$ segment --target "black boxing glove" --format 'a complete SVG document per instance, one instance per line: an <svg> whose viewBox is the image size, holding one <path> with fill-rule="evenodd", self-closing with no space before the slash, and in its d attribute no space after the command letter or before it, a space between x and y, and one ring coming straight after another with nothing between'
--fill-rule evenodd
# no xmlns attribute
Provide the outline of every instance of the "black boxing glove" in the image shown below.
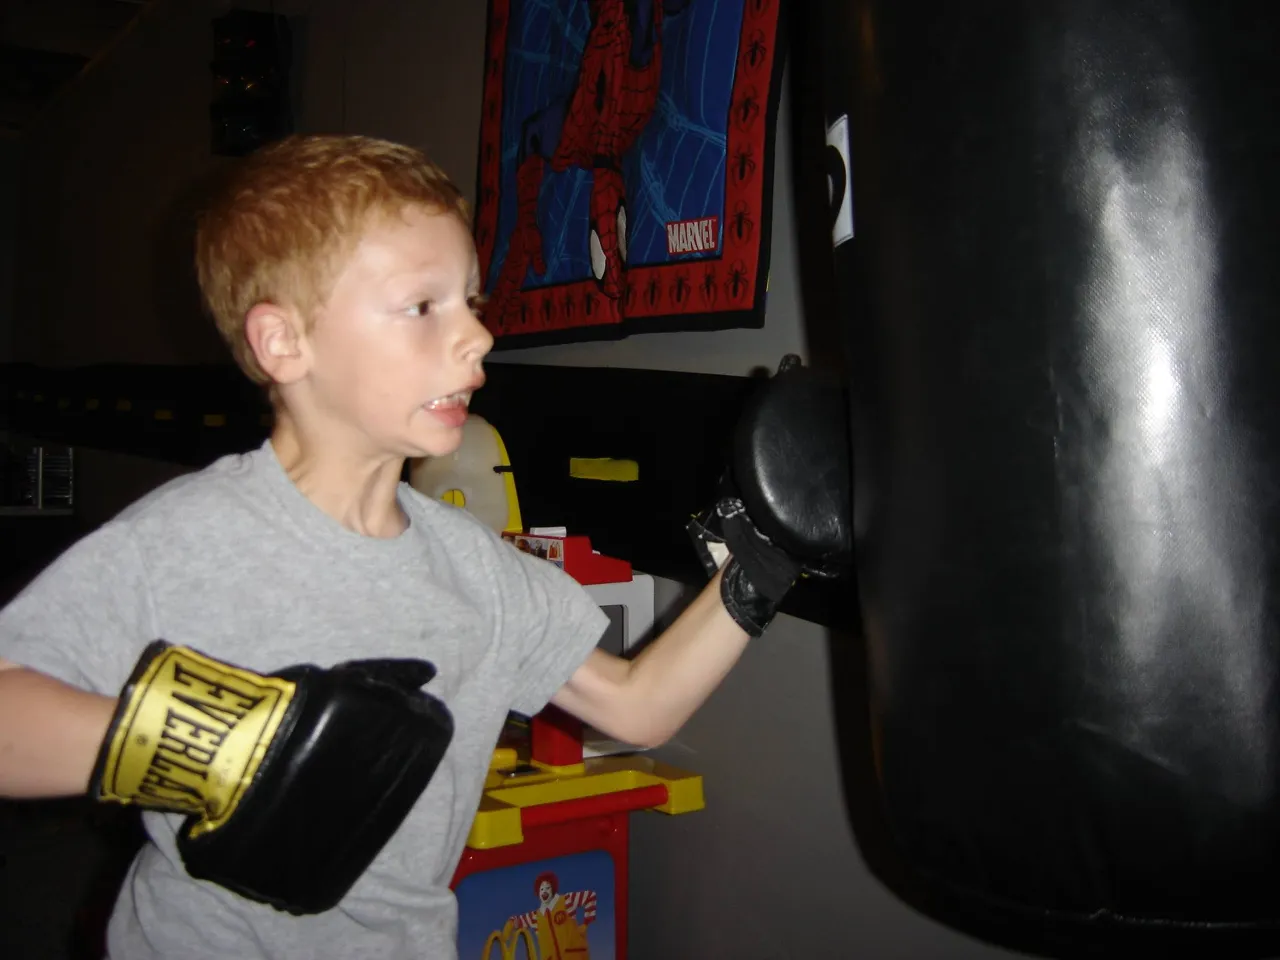
<svg viewBox="0 0 1280 960"><path fill-rule="evenodd" d="M301 664L264 676L158 640L147 647L125 685L91 777L89 792L94 799L189 815L178 835L177 846L189 873L291 914L314 914L335 907L389 840L429 783L453 736L453 719L442 701L419 689L435 676L435 666L423 660L356 660L327 669Z"/></svg>
<svg viewBox="0 0 1280 960"><path fill-rule="evenodd" d="M724 566L720 594L730 616L753 638L761 635L796 582L803 576L836 577L851 571L853 554L851 461L848 402L839 384L802 366L796 356L787 355L776 373L753 393L735 427L730 448L730 461L713 504L691 520L687 528L709 577Z"/></svg>

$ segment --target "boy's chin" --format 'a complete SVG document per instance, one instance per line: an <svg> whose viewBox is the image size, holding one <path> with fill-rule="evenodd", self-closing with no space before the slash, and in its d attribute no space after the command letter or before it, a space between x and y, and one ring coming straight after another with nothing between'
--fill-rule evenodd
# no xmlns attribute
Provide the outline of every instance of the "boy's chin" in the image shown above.
<svg viewBox="0 0 1280 960"><path fill-rule="evenodd" d="M419 437L413 445L414 449L421 452L411 453L408 458L413 459L425 457L431 458L449 456L458 451L462 445L463 431L459 428L454 430L444 429L433 430L431 437Z"/></svg>

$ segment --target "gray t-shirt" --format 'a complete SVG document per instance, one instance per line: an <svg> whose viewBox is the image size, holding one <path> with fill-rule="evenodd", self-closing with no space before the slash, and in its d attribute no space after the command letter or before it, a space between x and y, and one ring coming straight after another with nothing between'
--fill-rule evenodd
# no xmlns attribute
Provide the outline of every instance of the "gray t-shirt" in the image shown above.
<svg viewBox="0 0 1280 960"><path fill-rule="evenodd" d="M493 748L509 711L534 715L586 658L607 625L607 617L576 582L555 565L514 549L468 513L400 485L399 500L411 523L397 539L368 538L347 530L318 509L295 488L267 443L253 453L231 456L155 490L69 549L0 613L0 656L89 690L116 695L147 642L160 637L264 674L301 661L323 665L366 657L423 657L439 669L427 689L446 703L455 717L456 736L425 794L379 857L338 907L321 915L295 918L186 875L174 844L181 817L147 812L143 818L150 838L129 872L110 923L109 948L113 960L167 959L447 960L456 956L456 905L449 886L479 802ZM317 844L341 825L315 824Z"/></svg>

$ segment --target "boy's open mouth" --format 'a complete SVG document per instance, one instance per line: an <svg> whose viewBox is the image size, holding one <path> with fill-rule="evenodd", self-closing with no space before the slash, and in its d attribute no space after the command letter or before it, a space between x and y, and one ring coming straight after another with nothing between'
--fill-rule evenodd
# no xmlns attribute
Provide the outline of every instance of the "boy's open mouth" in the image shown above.
<svg viewBox="0 0 1280 960"><path fill-rule="evenodd" d="M473 390L468 389L435 399L425 405L427 410L441 410L459 406L464 407L468 406Z"/></svg>

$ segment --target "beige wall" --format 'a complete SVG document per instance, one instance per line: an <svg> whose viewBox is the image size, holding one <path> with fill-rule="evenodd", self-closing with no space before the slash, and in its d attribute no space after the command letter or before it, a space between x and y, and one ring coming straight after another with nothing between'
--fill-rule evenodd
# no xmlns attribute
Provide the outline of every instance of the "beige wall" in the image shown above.
<svg viewBox="0 0 1280 960"><path fill-rule="evenodd" d="M702 957L766 960L780 957L985 958L1000 952L922 917L887 892L867 869L848 811L865 807L863 710L854 641L782 616L663 755L706 776L707 811L682 818L634 817L631 956L636 960ZM161 0L111 55L50 109L30 138L17 295L23 310L15 344L20 358L55 365L105 361L172 363L221 359L222 351L195 310L184 227L200 179L214 166L207 149L209 19L226 6L211 0ZM299 115L304 130L361 132L397 138L424 147L472 194L474 183L486 3L403 0L298 0L276 6L307 13ZM509 352L494 361L603 365L742 374L792 351L809 357L820 338L816 319L802 317L786 136L779 138L771 292L765 329L707 334L653 334L616 342ZM167 474L167 468L126 457L94 456L95 510L105 514ZM682 603L679 586L663 581L658 596L668 618ZM883 841L868 834L865 850Z"/></svg>

